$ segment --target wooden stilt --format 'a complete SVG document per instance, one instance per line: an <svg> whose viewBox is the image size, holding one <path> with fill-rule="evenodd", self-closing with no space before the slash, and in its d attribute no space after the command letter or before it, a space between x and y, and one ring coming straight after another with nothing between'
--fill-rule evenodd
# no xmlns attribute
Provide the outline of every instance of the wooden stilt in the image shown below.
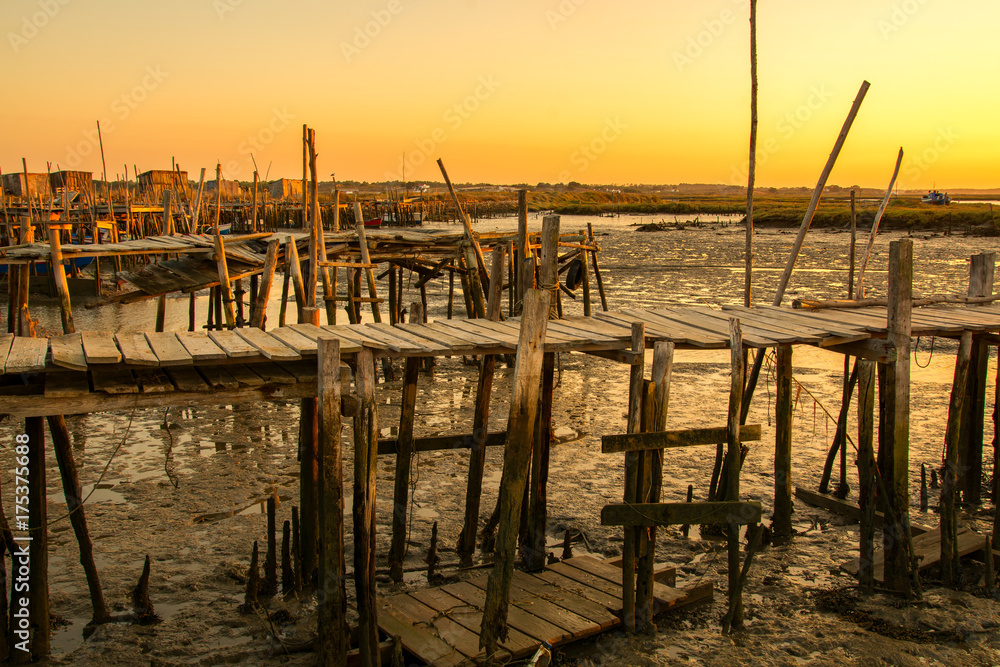
<svg viewBox="0 0 1000 667"><path fill-rule="evenodd" d="M85 573L91 598L93 614L92 622L96 624L104 623L110 619L93 554L93 545L90 537L81 495L79 479L70 441L70 436L63 416L54 416L47 419L69 513L69 517L78 543L80 554L80 561Z"/></svg>
<svg viewBox="0 0 1000 667"><path fill-rule="evenodd" d="M888 475L884 475L889 496L888 500L893 521L887 521L884 530L886 584L892 589L909 596L912 590L910 576L911 564L907 546L908 538L906 517L909 511L908 471L909 455L909 424L911 303L912 299L912 240L904 239L890 243L889 280L888 339L896 348L896 361L887 365L886 384L886 421Z"/></svg>
<svg viewBox="0 0 1000 667"><path fill-rule="evenodd" d="M237 324L236 315L234 304L234 297L230 280L223 239L221 234L217 233L214 238L215 249L218 273L220 283L219 286L222 296L223 305L226 321L226 326L230 329L236 328Z"/></svg>
<svg viewBox="0 0 1000 667"><path fill-rule="evenodd" d="M282 592L286 592L294 588L294 572L291 554L291 525L289 520L283 521L282 540L282 560L281 564L282 574Z"/></svg>
<svg viewBox="0 0 1000 667"><path fill-rule="evenodd" d="M286 244L286 256L288 259L288 272L290 275L296 301L297 309L297 320L300 324L304 322L303 308L307 307L305 291L300 260L296 243L292 238Z"/></svg>
<svg viewBox="0 0 1000 667"><path fill-rule="evenodd" d="M418 376L421 361L420 357L406 357L401 397L400 420L397 443L396 468L394 483L394 500L391 545L388 558L390 576L395 583L403 580L403 561L406 548L407 509L409 498L410 470L414 444L413 433ZM420 317L420 304L411 304L410 321L415 321L414 317Z"/></svg>
<svg viewBox="0 0 1000 667"><path fill-rule="evenodd" d="M48 654L50 646L50 636L48 569L47 492L45 457L45 422L43 417L30 417L25 420L25 433L28 437L28 522L31 540L29 544L30 553L29 566L30 587L27 595L29 602L29 627L31 634L29 646L32 660L37 660Z"/></svg>
<svg viewBox="0 0 1000 667"><path fill-rule="evenodd" d="M954 378L949 407L946 436L945 473L940 498L941 569L942 579L946 585L957 585L960 580L960 564L957 543L958 526L956 500L958 488L958 455L963 403L967 398L967 385L973 344L971 332L965 331L962 335L956 359Z"/></svg>
<svg viewBox="0 0 1000 667"><path fill-rule="evenodd" d="M475 541L478 527L486 449L485 445L486 441L496 359L495 355L484 355L480 360L470 453L464 524L459 539L457 551L463 566L470 566L475 549Z"/></svg>
<svg viewBox="0 0 1000 667"><path fill-rule="evenodd" d="M366 347L357 353L355 382L358 404L354 419L354 484L353 507L354 537L354 573L359 620L358 638L361 667L374 667L379 664L375 569L375 518L378 430L378 413L375 395L375 377L372 351Z"/></svg>
<svg viewBox="0 0 1000 667"><path fill-rule="evenodd" d="M985 400L989 358L989 346L985 341L973 340L966 394L964 403L957 468L958 474L957 484L964 502L969 505L979 505L982 500L982 455L984 436ZM995 253L989 252L972 256L968 292L968 297L983 297L992 295L995 269Z"/></svg>
<svg viewBox="0 0 1000 667"><path fill-rule="evenodd" d="M287 303L289 294L290 278L291 274L290 261L286 253L286 260L285 269L283 275L283 282L280 305L279 306L279 327L283 327L286 323Z"/></svg>
<svg viewBox="0 0 1000 667"><path fill-rule="evenodd" d="M250 326L263 329L266 325L266 313L275 271L277 264L277 258L279 242L274 240L269 242L265 258L264 266L260 284L257 290Z"/></svg>
<svg viewBox="0 0 1000 667"><path fill-rule="evenodd" d="M727 425L726 476L724 480L725 500L738 502L740 493L741 446L740 437L740 416L746 372L742 341L742 333L739 320L730 318L731 384ZM741 565L739 535L739 525L731 522L727 527L728 560L729 610L729 626L733 631L742 629L744 621L744 614L739 573Z"/></svg>
<svg viewBox="0 0 1000 667"><path fill-rule="evenodd" d="M266 507L267 515L267 550L265 558L265 572L264 583L262 589L262 593L266 595L274 595L277 591L277 552L276 529L276 500L274 494L267 499Z"/></svg>
<svg viewBox="0 0 1000 667"><path fill-rule="evenodd" d="M776 364L775 450L774 469L774 513L772 527L772 534L777 537L786 537L792 534L791 520L792 508L792 431L793 409L792 372L792 345L782 345L776 349Z"/></svg>
<svg viewBox="0 0 1000 667"><path fill-rule="evenodd" d="M60 310L64 335L75 332L70 298L63 259L60 236L61 232L59 225L50 225L49 232L52 273L60 303Z"/></svg>
<svg viewBox="0 0 1000 667"><path fill-rule="evenodd" d="M299 508L293 505L292 512L292 535L291 552L292 560L293 588L297 591L301 591L303 586L303 582L301 556L301 543L300 520Z"/></svg>
<svg viewBox="0 0 1000 667"><path fill-rule="evenodd" d="M319 570L319 603L317 632L319 647L320 665L345 665L349 637L346 619L346 603L343 512L344 506L341 431L341 396L340 341L336 339L320 339L318 349L320 459Z"/></svg>
<svg viewBox="0 0 1000 667"><path fill-rule="evenodd" d="M583 292L583 300L584 316L591 317L591 302L590 283L588 261L588 251L580 252L580 258L582 262L582 266L583 280L582 284ZM583 230L580 230L581 239L587 239Z"/></svg>
<svg viewBox="0 0 1000 667"><path fill-rule="evenodd" d="M191 292L189 296L189 324L188 331L193 332L196 330L196 302L197 298L195 292Z"/></svg>
<svg viewBox="0 0 1000 667"><path fill-rule="evenodd" d="M638 528L626 526L624 532L623 554L622 558L623 580L622 590L623 604L623 622L626 632L636 632L635 572L637 564ZM641 418L643 394L643 382L644 364L633 364L630 369L629 397L626 433L638 433L641 429ZM624 502L634 504L639 502L639 478L642 454L638 452L626 452L625 459ZM633 353L643 354L645 347L644 325L640 322L634 322L631 329L631 349Z"/></svg>
<svg viewBox="0 0 1000 667"><path fill-rule="evenodd" d="M255 540L253 544L250 566L249 567L244 602L239 608L240 612L246 614L253 613L260 608L258 598L258 594L260 586L259 563L259 548L258 541Z"/></svg>
<svg viewBox="0 0 1000 667"><path fill-rule="evenodd" d="M547 487L551 438L552 409L554 382L555 353L546 353L543 357L541 378L542 384L533 445L528 495L527 528L526 542L523 546L523 560L528 571L542 570L546 563Z"/></svg>
<svg viewBox="0 0 1000 667"><path fill-rule="evenodd" d="M318 515L319 485L319 398L306 398L301 401L299 440L300 485L300 541L303 585L312 586L316 567L318 548L317 537L319 521ZM314 307L307 307L302 310L308 324L319 325L319 310Z"/></svg>
<svg viewBox="0 0 1000 667"><path fill-rule="evenodd" d="M686 502L689 503L693 502L693 485L689 484L687 491ZM689 524L684 523L681 528L682 534L684 538L689 538Z"/></svg>
<svg viewBox="0 0 1000 667"><path fill-rule="evenodd" d="M602 306L602 310L606 312L609 310L604 288L603 281L600 273L596 249L590 251L592 264ZM595 247L597 246L595 237L593 231L592 223L588 223L588 240L591 245Z"/></svg>
<svg viewBox="0 0 1000 667"><path fill-rule="evenodd" d="M861 590L866 593L872 592L874 583L873 572L874 552L876 476L876 464L874 452L874 412L875 364L871 361L858 359L858 451L860 524L859 567L859 582Z"/></svg>

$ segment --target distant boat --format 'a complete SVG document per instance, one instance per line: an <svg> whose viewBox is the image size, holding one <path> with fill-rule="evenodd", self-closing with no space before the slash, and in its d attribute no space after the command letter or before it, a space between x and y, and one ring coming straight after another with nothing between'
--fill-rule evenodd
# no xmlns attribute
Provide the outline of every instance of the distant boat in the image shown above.
<svg viewBox="0 0 1000 667"><path fill-rule="evenodd" d="M943 193L935 190L929 192L921 198L921 202L938 205L945 205L950 204L950 197L947 193Z"/></svg>
<svg viewBox="0 0 1000 667"><path fill-rule="evenodd" d="M364 226L367 228L380 228L383 221L383 217L379 217L373 219L364 221Z"/></svg>

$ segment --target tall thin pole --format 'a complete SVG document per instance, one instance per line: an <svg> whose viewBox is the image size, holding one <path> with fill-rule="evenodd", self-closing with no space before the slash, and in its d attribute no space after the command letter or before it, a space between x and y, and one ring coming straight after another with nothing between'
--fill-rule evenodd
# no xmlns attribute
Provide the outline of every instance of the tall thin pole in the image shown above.
<svg viewBox="0 0 1000 667"><path fill-rule="evenodd" d="M758 90L756 44L756 10L757 0L751 0L750 11L750 48L751 70L751 120L747 196L746 231L744 306L751 307L752 265L754 227L753 222L753 195L755 179L757 132L758 121L757 104Z"/></svg>

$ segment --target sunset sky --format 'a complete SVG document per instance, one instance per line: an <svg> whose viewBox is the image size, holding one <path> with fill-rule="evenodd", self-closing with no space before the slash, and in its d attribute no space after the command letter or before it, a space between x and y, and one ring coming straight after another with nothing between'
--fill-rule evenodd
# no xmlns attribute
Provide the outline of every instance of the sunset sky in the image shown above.
<svg viewBox="0 0 1000 667"><path fill-rule="evenodd" d="M162 3L103 0L4 0L1 5L4 101L0 170L19 171L23 156L32 172L47 166L102 172L94 121L101 121L109 175L170 167L172 156L192 175L221 161L226 178L252 179L252 152L263 178L301 177L301 124L316 128L321 177L375 181L400 178L405 151L407 181L441 180L435 161L442 157L453 180L462 182L717 183L745 184L749 129L749 0L503 0L383 0L346 2L239 0L172 0ZM759 129L758 186L814 186L863 79L872 84L829 183L886 187L899 146L907 153L898 183L901 188L999 187L1000 125L997 121L1000 5L996 0L846 0L836 3L760 0L758 9Z"/></svg>

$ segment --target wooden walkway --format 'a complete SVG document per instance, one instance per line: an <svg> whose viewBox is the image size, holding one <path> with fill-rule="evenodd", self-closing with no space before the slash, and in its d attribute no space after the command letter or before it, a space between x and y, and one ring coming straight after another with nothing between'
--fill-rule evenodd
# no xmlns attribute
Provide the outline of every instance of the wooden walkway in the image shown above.
<svg viewBox="0 0 1000 667"><path fill-rule="evenodd" d="M547 566L543 571L533 574L515 571L508 614L509 637L500 645L507 655L501 656L502 661L530 657L544 641L555 647L608 631L621 625L622 598L621 589L622 569L590 556L580 556ZM474 659L484 657L479 648L479 634L488 576L484 575L466 581L383 598L379 611L379 627L390 636L399 636L405 649L431 666L475 665ZM712 600L713 584L707 583L683 590L660 584L654 584L655 606L661 612Z"/></svg>
<svg viewBox="0 0 1000 667"><path fill-rule="evenodd" d="M519 322L455 319L423 324L370 324L323 326L297 324L267 331L251 328L203 332L130 333L86 332L45 339L0 335L0 411L20 417L73 414L138 407L211 404L265 400L281 400L316 396L317 339L329 337L340 339L342 355L349 357L364 347L372 348L379 357L427 357L513 353L517 348ZM881 359L892 352L884 343L886 310L880 307L850 310L798 310L766 307L753 309L692 307L600 313L592 318L574 317L549 322L544 351L572 351L592 353L628 363L632 322L644 323L647 348L662 340L672 341L681 349L720 349L729 346L729 317L740 318L746 346L762 348L786 344L810 344L841 352ZM1000 333L1000 306L933 306L913 310L913 336L958 336L964 331Z"/></svg>

